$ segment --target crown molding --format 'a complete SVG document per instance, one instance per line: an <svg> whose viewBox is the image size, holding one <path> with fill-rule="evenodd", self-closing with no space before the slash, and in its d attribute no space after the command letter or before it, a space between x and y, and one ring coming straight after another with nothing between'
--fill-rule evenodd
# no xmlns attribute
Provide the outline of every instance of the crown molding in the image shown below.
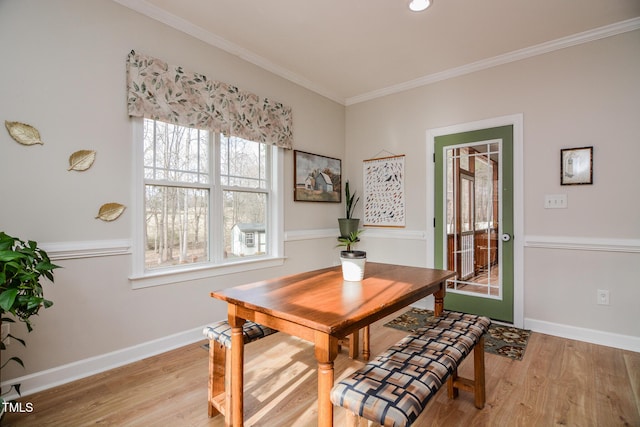
<svg viewBox="0 0 640 427"><path fill-rule="evenodd" d="M640 17L627 20L540 44L511 52L425 76L412 80L345 99L345 105L348 106L427 85L509 63L548 53L569 47L640 29Z"/></svg>
<svg viewBox="0 0 640 427"><path fill-rule="evenodd" d="M267 59L204 29L151 4L144 0L113 0L113 1L182 32L190 35L210 45L214 46L287 80L345 106L352 105L442 81L512 62L551 52L565 48L640 29L640 18L634 18L519 50L428 75L412 80L383 88L345 99L328 89L318 85L296 73L275 64Z"/></svg>
<svg viewBox="0 0 640 427"><path fill-rule="evenodd" d="M188 21L174 15L143 0L113 0L113 1L182 32L213 46L225 51L276 75L343 105L345 104L344 98L283 67L277 65L267 59L225 39L198 26Z"/></svg>
<svg viewBox="0 0 640 427"><path fill-rule="evenodd" d="M144 0L112 0L117 3L194 37L210 45L214 46L287 80L345 106L352 105L464 75L569 47L640 29L640 17L634 18L540 44L508 53L428 75L412 80L383 88L345 99L328 89L316 84L296 73L275 64L267 59L187 21L151 4Z"/></svg>

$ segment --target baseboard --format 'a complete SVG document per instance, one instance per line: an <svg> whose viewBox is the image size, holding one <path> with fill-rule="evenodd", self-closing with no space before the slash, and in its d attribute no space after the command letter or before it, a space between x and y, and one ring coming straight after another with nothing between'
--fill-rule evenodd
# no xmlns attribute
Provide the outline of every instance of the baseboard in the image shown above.
<svg viewBox="0 0 640 427"><path fill-rule="evenodd" d="M595 344L627 350L636 352L640 352L640 337L631 336L596 330L554 323L535 319L525 318L525 329L529 329L533 331L559 337L587 342Z"/></svg>
<svg viewBox="0 0 640 427"><path fill-rule="evenodd" d="M11 400L26 396L80 379L103 372L197 342L205 339L202 333L203 327L186 331L109 353L93 357L6 381L2 383L3 389L11 384L21 384L21 397L14 392L2 397L6 400Z"/></svg>
<svg viewBox="0 0 640 427"><path fill-rule="evenodd" d="M21 392L23 397L131 363L203 340L202 332L204 326L106 354L82 360L58 367L20 377L2 383L3 387L16 383L21 383ZM525 328L537 332L559 337L592 343L636 352L640 352L640 337L636 337L560 324L525 317ZM433 302L427 299L413 305L420 308L433 308ZM14 393L3 397L6 401L21 397Z"/></svg>

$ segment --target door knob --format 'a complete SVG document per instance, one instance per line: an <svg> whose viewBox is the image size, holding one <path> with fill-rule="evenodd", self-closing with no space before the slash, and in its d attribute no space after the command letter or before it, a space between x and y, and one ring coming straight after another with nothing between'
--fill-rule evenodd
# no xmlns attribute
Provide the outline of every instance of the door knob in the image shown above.
<svg viewBox="0 0 640 427"><path fill-rule="evenodd" d="M504 242L509 242L511 239L512 238L510 234L508 233L503 233L501 237L501 240Z"/></svg>

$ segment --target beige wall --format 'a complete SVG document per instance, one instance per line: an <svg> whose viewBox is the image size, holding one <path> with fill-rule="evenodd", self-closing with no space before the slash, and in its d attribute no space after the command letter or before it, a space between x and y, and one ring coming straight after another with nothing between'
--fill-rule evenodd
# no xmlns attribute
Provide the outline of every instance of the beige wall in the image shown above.
<svg viewBox="0 0 640 427"><path fill-rule="evenodd" d="M132 150L132 124L126 113L125 80L125 60L131 48L286 104L293 108L295 148L343 159L345 127L344 107L237 58L108 0L8 1L0 1L0 50L3 59L0 74L0 119L26 122L39 128L45 145L25 148L12 140L4 129L0 133L0 230L45 244L55 243L76 245L80 242L131 240L133 223ZM35 331L25 337L29 346L23 351L17 344L9 348L24 359L26 370L16 367L3 370L2 380L37 372L118 351L195 329L198 338L200 326L226 317L226 305L210 298L209 291L269 277L331 265L336 257L335 238L295 239L285 245L285 266L133 291L128 277L131 273L131 255L60 260L55 285L45 284L46 296L55 302L35 320ZM293 152L285 152L285 230L334 229L342 209L338 204L293 203ZM69 154L81 149L97 150L97 160L90 170L80 173L67 171ZM94 219L101 204L113 201L129 206L122 217L110 224ZM23 390L29 390L29 381L23 381ZM120 363L121 357L115 356L112 363Z"/></svg>
<svg viewBox="0 0 640 427"><path fill-rule="evenodd" d="M640 132L640 31L635 31L508 64L347 107L347 169L353 172L355 186L362 188L361 162L382 150L406 155L407 230L424 230L430 226L426 213L428 187L433 181L432 164L427 161L426 131L430 129L522 113L524 124L524 236L516 236L516 243L524 246L524 326L550 333L593 339L614 336L611 342L627 341L632 348L640 349L640 326L636 305L640 298L640 195L636 173L640 151L638 136ZM559 186L559 149L594 145L594 184L589 186ZM404 244L400 230L396 241L391 234L377 238L371 234L364 241L370 259L400 258ZM548 210L543 208L544 194L568 194L568 209ZM432 247L430 241L422 246L414 241L407 241L410 260L427 259ZM596 289L610 289L612 303L608 306L596 306ZM572 249L557 249L558 245Z"/></svg>
<svg viewBox="0 0 640 427"><path fill-rule="evenodd" d="M633 171L640 156L640 104L640 31L624 34L348 107L346 108L108 0L61 0L55 1L9 0L0 2L0 119L31 123L40 129L45 146L22 147L0 131L0 230L47 244L131 240L134 221L131 208L113 224L93 219L100 205L111 200L132 206L132 128L125 109L125 58L131 48L293 106L296 148L343 159L343 174L357 188L362 189L362 161L384 150L406 155L407 227L403 230L369 230L362 245L372 259L424 266L431 244L423 237L428 227L426 194L432 172L426 158L426 129L523 112L525 161L524 180L525 234L539 236L632 240L634 252L582 251L526 247L525 252L525 316L531 324L590 329L640 339L636 305L640 297L639 277L640 197ZM23 390L27 392L121 363L132 357L162 350L178 341L172 336L192 337L203 324L225 317L225 305L207 297L211 290L269 277L331 265L338 259L332 230L338 228L335 219L342 214L342 205L292 202L293 153L285 153L285 265L281 267L136 290L130 288L131 255L63 259L54 285L46 287L46 295L56 303L36 319L36 330L27 337L28 349L10 348L25 361L26 369L3 370L3 380L34 373L35 380L23 377ZM570 188L558 186L559 148L585 145L595 146L595 185ZM98 151L97 163L85 173L66 172L68 155L81 148ZM542 208L544 194L568 193L568 210L547 211ZM597 287L611 290L611 306L594 306Z"/></svg>

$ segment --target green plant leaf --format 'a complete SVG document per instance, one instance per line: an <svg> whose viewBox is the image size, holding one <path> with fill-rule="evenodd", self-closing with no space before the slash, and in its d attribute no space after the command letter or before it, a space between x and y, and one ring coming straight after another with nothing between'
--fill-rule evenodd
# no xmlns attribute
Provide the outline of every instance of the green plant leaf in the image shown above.
<svg viewBox="0 0 640 427"><path fill-rule="evenodd" d="M26 242L0 231L0 314L2 314L2 322L10 322L21 321L26 325L28 333L33 330L30 318L38 313L40 309L49 307L54 303L43 298L43 288L39 281L44 277L53 282L53 270L61 267L52 263L47 253L38 247L37 242L30 240ZM4 339L11 337L24 346L26 342L20 338L8 334ZM10 313L15 317L15 321L9 317L4 317L5 313ZM11 358L17 363L22 365L22 361L16 358Z"/></svg>
<svg viewBox="0 0 640 427"><path fill-rule="evenodd" d="M4 311L10 311L14 303L19 291L17 288L12 288L3 291L0 295L0 308Z"/></svg>
<svg viewBox="0 0 640 427"><path fill-rule="evenodd" d="M27 258L24 254L10 250L0 250L0 262L9 262L23 258Z"/></svg>
<svg viewBox="0 0 640 427"><path fill-rule="evenodd" d="M363 233L366 230L363 229L351 232L349 236L343 237L342 236L338 238L339 244L336 245L336 247L346 247L346 251L351 251L351 246L355 245L359 240L359 235Z"/></svg>

